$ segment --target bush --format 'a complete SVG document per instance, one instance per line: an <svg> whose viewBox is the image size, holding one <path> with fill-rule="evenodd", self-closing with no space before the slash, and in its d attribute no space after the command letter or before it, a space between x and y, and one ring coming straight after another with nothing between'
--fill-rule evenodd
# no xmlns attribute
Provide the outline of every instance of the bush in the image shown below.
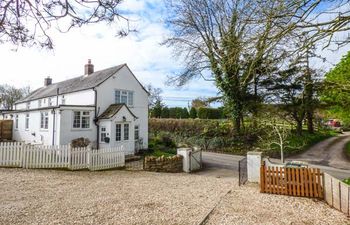
<svg viewBox="0 0 350 225"><path fill-rule="evenodd" d="M216 108L199 108L198 111L198 118L201 119L219 119L223 118L223 113L222 109Z"/></svg>
<svg viewBox="0 0 350 225"><path fill-rule="evenodd" d="M82 147L86 147L91 143L89 139L88 138L80 137L82 138L73 139L71 142L71 146L74 148Z"/></svg>

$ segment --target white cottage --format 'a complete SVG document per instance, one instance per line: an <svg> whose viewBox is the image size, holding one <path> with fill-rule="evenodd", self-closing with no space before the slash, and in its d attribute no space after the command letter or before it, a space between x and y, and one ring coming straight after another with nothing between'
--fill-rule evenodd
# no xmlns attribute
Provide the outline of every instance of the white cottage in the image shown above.
<svg viewBox="0 0 350 225"><path fill-rule="evenodd" d="M56 83L52 83L52 78L45 78L44 86L34 91L29 95L16 103L13 111L6 112L5 117L14 119L13 134L13 139L17 141L23 141L27 143L51 145L62 145L70 143L72 140L81 137L88 138L97 147L111 147L123 145L125 150L132 154L139 149L144 149L148 147L148 93L140 83L126 64L124 64L99 71L94 72L94 67L90 59L85 66L85 74L82 76Z"/></svg>

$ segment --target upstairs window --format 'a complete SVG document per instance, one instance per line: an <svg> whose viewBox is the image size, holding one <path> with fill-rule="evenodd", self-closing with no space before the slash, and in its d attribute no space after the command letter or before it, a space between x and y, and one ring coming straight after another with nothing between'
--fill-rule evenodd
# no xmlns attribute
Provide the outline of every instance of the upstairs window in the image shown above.
<svg viewBox="0 0 350 225"><path fill-rule="evenodd" d="M121 103L125 104L129 106L133 106L134 100L134 95L133 91L120 90L116 90L115 93L115 103L117 103L121 104Z"/></svg>
<svg viewBox="0 0 350 225"><path fill-rule="evenodd" d="M29 128L29 114L26 114L25 121L25 129L28 130Z"/></svg>
<svg viewBox="0 0 350 225"><path fill-rule="evenodd" d="M51 106L53 105L53 102L52 98L48 98L48 105Z"/></svg>
<svg viewBox="0 0 350 225"><path fill-rule="evenodd" d="M41 112L40 115L41 116L40 123L40 128L43 129L48 129L48 124L49 120L48 116L48 112Z"/></svg>
<svg viewBox="0 0 350 225"><path fill-rule="evenodd" d="M38 101L38 106L39 108L42 107L42 100L40 98Z"/></svg>
<svg viewBox="0 0 350 225"><path fill-rule="evenodd" d="M74 111L73 120L73 128L79 128L86 129L90 128L90 112L88 111Z"/></svg>
<svg viewBox="0 0 350 225"><path fill-rule="evenodd" d="M30 102L27 102L26 105L26 109L30 109Z"/></svg>
<svg viewBox="0 0 350 225"><path fill-rule="evenodd" d="M61 100L61 104L64 105L65 105L66 101L65 96L63 95Z"/></svg>

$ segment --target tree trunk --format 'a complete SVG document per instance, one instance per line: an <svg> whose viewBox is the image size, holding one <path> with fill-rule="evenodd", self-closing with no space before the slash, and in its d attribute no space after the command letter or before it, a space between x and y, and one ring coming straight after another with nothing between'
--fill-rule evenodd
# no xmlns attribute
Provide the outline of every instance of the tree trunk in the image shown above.
<svg viewBox="0 0 350 225"><path fill-rule="evenodd" d="M314 133L313 118L313 114L312 110L310 110L308 111L306 117L307 115L307 123L308 131L310 134Z"/></svg>
<svg viewBox="0 0 350 225"><path fill-rule="evenodd" d="M295 122L297 122L296 132L298 135L302 135L302 129L303 123L302 125L303 120L299 120Z"/></svg>
<svg viewBox="0 0 350 225"><path fill-rule="evenodd" d="M238 116L234 119L234 124L235 134L238 135L241 133L241 118L242 117Z"/></svg>

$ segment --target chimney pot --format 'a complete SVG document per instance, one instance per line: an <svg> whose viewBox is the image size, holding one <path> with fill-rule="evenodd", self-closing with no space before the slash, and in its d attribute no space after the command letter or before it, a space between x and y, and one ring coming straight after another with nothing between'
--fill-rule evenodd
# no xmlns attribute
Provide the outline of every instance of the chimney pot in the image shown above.
<svg viewBox="0 0 350 225"><path fill-rule="evenodd" d="M50 78L49 76L45 78L44 81L44 86L48 86L52 84L52 78Z"/></svg>
<svg viewBox="0 0 350 225"><path fill-rule="evenodd" d="M91 59L88 59L88 63L84 66L84 73L85 75L89 75L94 72L94 66L95 65L91 64Z"/></svg>

